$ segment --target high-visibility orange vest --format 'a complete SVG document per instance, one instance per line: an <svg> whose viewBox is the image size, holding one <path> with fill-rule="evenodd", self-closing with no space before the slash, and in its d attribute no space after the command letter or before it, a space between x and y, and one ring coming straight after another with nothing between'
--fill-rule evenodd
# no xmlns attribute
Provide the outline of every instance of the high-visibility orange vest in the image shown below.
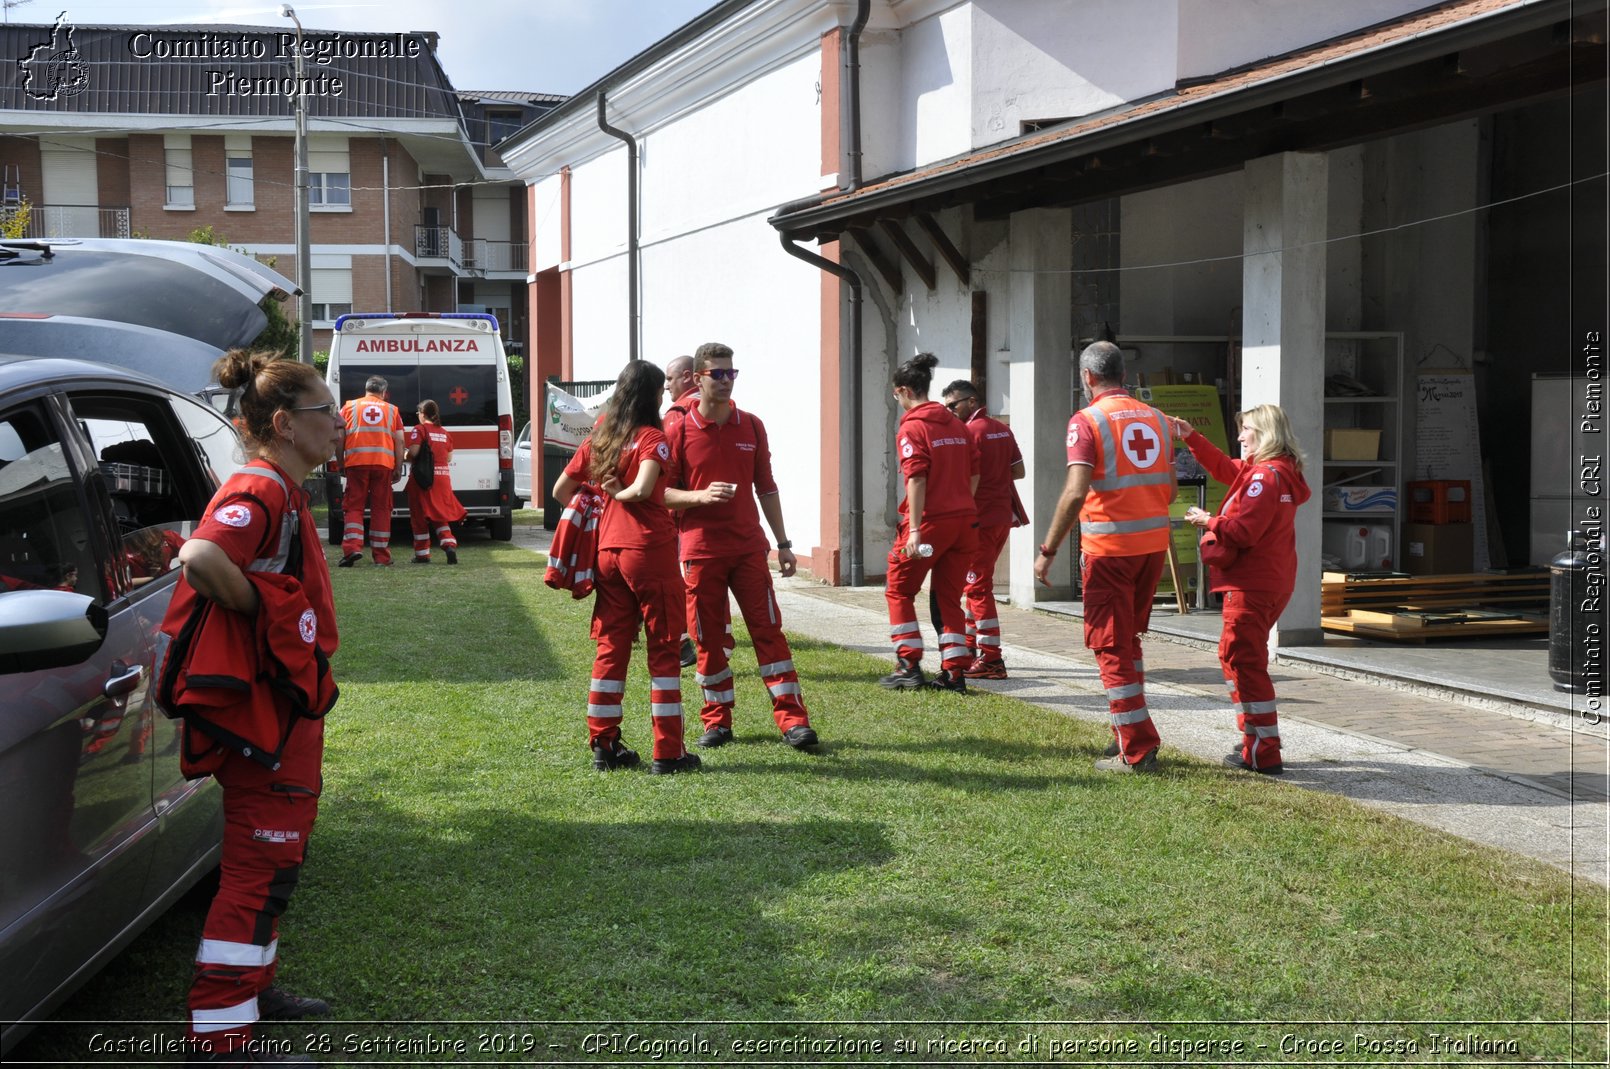
<svg viewBox="0 0 1610 1069"><path fill-rule="evenodd" d="M398 408L387 402L367 395L348 402L341 409L346 430L342 463L347 468L366 465L380 465L388 469L396 467L396 451L394 433L404 429Z"/></svg>
<svg viewBox="0 0 1610 1069"><path fill-rule="evenodd" d="M1091 487L1080 514L1081 547L1085 554L1095 556L1130 556L1166 551L1170 537L1169 507L1175 492L1171 435L1162 412L1117 390L1099 399L1083 410L1094 428L1097 462L1093 469Z"/></svg>

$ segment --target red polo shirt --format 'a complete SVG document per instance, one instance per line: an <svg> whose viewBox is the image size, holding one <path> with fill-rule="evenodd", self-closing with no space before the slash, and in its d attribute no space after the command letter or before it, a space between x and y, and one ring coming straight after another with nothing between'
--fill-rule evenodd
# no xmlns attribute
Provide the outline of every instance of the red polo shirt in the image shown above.
<svg viewBox="0 0 1610 1069"><path fill-rule="evenodd" d="M640 549L660 546L677 538L673 516L664 505L664 495L672 465L665 437L660 429L646 426L637 429L632 440L624 450L615 472L623 486L630 486L635 480L643 459L652 459L660 464L662 471L649 497L641 501L623 503L605 495L598 537L598 549ZM591 441L589 437L579 448L565 469L566 474L579 483L590 483Z"/></svg>
<svg viewBox="0 0 1610 1069"><path fill-rule="evenodd" d="M979 449L979 483L974 497L980 526L1011 526L1018 520L1014 508L1012 467L1023 459L1011 428L990 416L981 408L974 411L966 423L967 430Z"/></svg>
<svg viewBox="0 0 1610 1069"><path fill-rule="evenodd" d="M767 432L759 419L733 405L725 423L707 422L694 403L683 418L667 427L673 458L673 487L697 491L715 482L732 482L737 488L734 498L727 502L690 508L680 512L680 555L683 560L768 552L770 545L760 521L757 496L778 492L772 472Z"/></svg>

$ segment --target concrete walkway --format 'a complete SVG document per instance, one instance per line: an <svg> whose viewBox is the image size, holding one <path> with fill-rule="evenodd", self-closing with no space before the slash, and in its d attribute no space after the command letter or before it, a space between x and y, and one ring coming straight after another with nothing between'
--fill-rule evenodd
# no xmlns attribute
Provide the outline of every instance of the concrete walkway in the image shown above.
<svg viewBox="0 0 1610 1069"><path fill-rule="evenodd" d="M1440 698L1423 686L1381 676L1363 682L1281 664L1273 672L1281 704L1282 741L1287 771L1270 789L1300 788L1327 791L1473 841L1532 857L1602 885L1610 885L1610 750L1605 727L1512 716ZM1081 624L1068 617L1002 607L1004 650L1012 679L974 683L1053 711L1106 725L1106 701L1093 661L1083 647ZM1153 633L1146 643L1148 703L1164 741L1163 760L1174 750L1215 762L1239 743L1216 655L1199 644L1170 641ZM880 588L836 588L797 578L777 581L778 602L788 631L892 660L884 599ZM549 539L542 529L517 528L515 542L545 554ZM938 649L937 639L923 620L927 649ZM1087 761L1093 754L1070 754L1070 760Z"/></svg>

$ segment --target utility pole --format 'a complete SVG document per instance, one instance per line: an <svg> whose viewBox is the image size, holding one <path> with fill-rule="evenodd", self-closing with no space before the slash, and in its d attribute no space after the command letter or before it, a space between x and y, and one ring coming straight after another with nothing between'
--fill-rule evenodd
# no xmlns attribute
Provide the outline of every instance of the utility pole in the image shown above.
<svg viewBox="0 0 1610 1069"><path fill-rule="evenodd" d="M294 87L291 95L295 109L295 232L297 251L297 284L302 292L298 302L300 336L299 361L313 363L312 318L312 288L306 103L305 98L303 28L292 5L283 4L281 14L296 23L296 50L294 66Z"/></svg>

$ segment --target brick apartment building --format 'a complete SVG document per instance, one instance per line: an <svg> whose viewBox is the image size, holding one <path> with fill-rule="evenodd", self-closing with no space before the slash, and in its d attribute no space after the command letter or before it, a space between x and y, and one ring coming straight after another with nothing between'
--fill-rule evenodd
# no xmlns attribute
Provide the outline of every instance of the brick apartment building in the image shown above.
<svg viewBox="0 0 1610 1069"><path fill-rule="evenodd" d="M362 34L310 31L304 37L304 82L294 77L295 34L282 28L238 26L76 26L56 24L0 26L0 219L29 204L26 237L138 237L185 240L201 226L296 278L293 91L302 89L308 113L312 322L315 349L327 349L334 318L352 311L493 311L512 353L527 349L527 223L525 191L492 146L563 99L545 94L455 91L436 58L436 33Z"/></svg>

